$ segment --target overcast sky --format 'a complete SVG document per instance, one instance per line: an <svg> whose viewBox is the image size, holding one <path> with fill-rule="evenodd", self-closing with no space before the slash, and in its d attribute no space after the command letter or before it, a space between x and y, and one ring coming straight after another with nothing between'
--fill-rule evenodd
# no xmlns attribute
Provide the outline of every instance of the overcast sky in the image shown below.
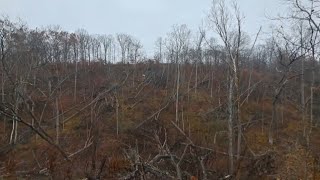
<svg viewBox="0 0 320 180"><path fill-rule="evenodd" d="M171 29L173 24L187 24L190 29L197 30L197 28L206 17L213 0L0 0L0 14L7 15L13 20L19 18L27 22L30 27L44 27L48 25L59 25L64 29L72 32L79 28L83 28L92 34L107 34L126 33L134 36L142 42L147 53L151 55L154 49L154 43L157 38L161 36L165 36ZM270 22L266 19L266 13L271 16L284 11L283 0L237 0L242 12L245 17L245 29L250 35L254 35L258 30L261 25L265 31L268 27Z"/></svg>

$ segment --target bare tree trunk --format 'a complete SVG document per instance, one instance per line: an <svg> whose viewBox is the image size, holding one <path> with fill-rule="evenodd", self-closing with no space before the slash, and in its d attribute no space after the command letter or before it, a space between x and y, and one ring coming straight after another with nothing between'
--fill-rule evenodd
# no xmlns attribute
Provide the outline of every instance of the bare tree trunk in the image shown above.
<svg viewBox="0 0 320 180"><path fill-rule="evenodd" d="M182 103L182 111L181 115L182 123L182 127L183 131L185 131L185 127L184 114L184 107Z"/></svg>
<svg viewBox="0 0 320 180"><path fill-rule="evenodd" d="M273 137L274 133L275 124L277 120L277 110L276 112L277 108L277 103L275 99L272 104L272 117L269 129L269 133L268 140L270 145L273 145L274 141Z"/></svg>
<svg viewBox="0 0 320 180"><path fill-rule="evenodd" d="M312 80L311 91L311 95L310 110L310 126L309 135L311 134L313 126L313 98L314 94L313 91L315 79L315 71L313 67L312 74ZM316 65L312 66L315 67L315 66Z"/></svg>
<svg viewBox="0 0 320 180"><path fill-rule="evenodd" d="M14 114L12 120L12 128L10 136L10 142L8 143L12 144L16 144L17 140L18 132L17 133L18 129L17 130L18 126L17 117L18 112L18 108L20 100L17 92L18 90L16 86L15 93L16 98L15 102L16 101L14 105Z"/></svg>
<svg viewBox="0 0 320 180"><path fill-rule="evenodd" d="M241 19L239 10L237 6L235 4L236 19L237 17L238 24L237 22L238 28L238 39L237 43L236 56L233 63L234 63L234 69L236 94L236 98L237 104L236 103L237 116L236 114L237 120L238 131L237 138L237 160L239 164L241 150L242 132L241 119L240 100L240 72L239 67L240 51L241 35L242 37L241 26Z"/></svg>
<svg viewBox="0 0 320 180"><path fill-rule="evenodd" d="M204 162L205 157L199 157L201 158L197 158L199 159L202 172L203 176L203 180L208 180L206 168Z"/></svg>
<svg viewBox="0 0 320 180"><path fill-rule="evenodd" d="M182 173L179 165L178 164L174 164L175 166L176 171L177 175L177 179L180 180L182 180Z"/></svg>
<svg viewBox="0 0 320 180"><path fill-rule="evenodd" d="M76 65L75 69L75 73L74 86L74 102L76 102L77 96L77 80L78 68L78 64L76 60L75 65Z"/></svg>
<svg viewBox="0 0 320 180"><path fill-rule="evenodd" d="M107 62L107 52L108 48L104 45L104 63L106 66Z"/></svg>
<svg viewBox="0 0 320 180"><path fill-rule="evenodd" d="M16 144L17 138L17 132L18 124L16 115L18 108L17 108L18 106L16 102L15 109L15 114L13 115L12 124L12 128L10 136L10 144Z"/></svg>
<svg viewBox="0 0 320 180"><path fill-rule="evenodd" d="M135 85L135 79L136 65L136 60L135 58L134 67L133 73L132 76L132 80L133 78L132 83L133 88Z"/></svg>
<svg viewBox="0 0 320 180"><path fill-rule="evenodd" d="M232 76L229 76L229 81L228 92L229 90L228 99L228 109L229 113L228 118L228 137L229 143L228 147L229 163L229 174L231 174L232 175L234 171L233 152L233 124L234 114L233 110L234 106L233 101L234 94L233 89L233 85L234 81Z"/></svg>
<svg viewBox="0 0 320 180"><path fill-rule="evenodd" d="M305 138L306 134L306 127L307 123L305 121L305 94L304 90L305 86L304 79L304 55L303 57L304 51L303 33L303 23L301 23L300 26L300 44L301 52L300 52L302 57L301 60L301 78L300 82L301 94L301 113L302 117L303 131L303 135Z"/></svg>
<svg viewBox="0 0 320 180"><path fill-rule="evenodd" d="M18 136L18 125L17 118L15 115L15 121L14 119L15 123L15 128L14 128L15 130L14 133L15 131L14 136L14 144L16 144ZM17 110L16 111L17 113Z"/></svg>
<svg viewBox="0 0 320 180"><path fill-rule="evenodd" d="M52 91L52 84L50 79L48 83L49 95L50 95Z"/></svg>
<svg viewBox="0 0 320 180"><path fill-rule="evenodd" d="M5 84L4 77L5 76L4 69L2 69L2 75L1 82L2 80L1 84L2 82L1 90L2 96L1 94L2 98L2 103L4 103L5 97L5 92L4 88Z"/></svg>
<svg viewBox="0 0 320 180"><path fill-rule="evenodd" d="M249 77L248 88L248 94L246 98L246 102L249 103L249 97L251 85L252 74L253 70L253 61L251 62L250 71Z"/></svg>
<svg viewBox="0 0 320 180"><path fill-rule="evenodd" d="M165 86L166 90L166 95L168 95L169 79L170 71L170 66L169 62L167 66L167 70L166 83L166 88Z"/></svg>
<svg viewBox="0 0 320 180"><path fill-rule="evenodd" d="M188 135L190 139L191 137L191 127L189 118L187 119L188 123Z"/></svg>
<svg viewBox="0 0 320 180"><path fill-rule="evenodd" d="M264 91L261 100L262 98L262 112L261 117L262 115L261 120L261 125L262 133L264 133L264 96L265 92Z"/></svg>
<svg viewBox="0 0 320 180"><path fill-rule="evenodd" d="M213 91L214 77L213 79L214 73L214 69L212 68L211 73L211 85L210 96L212 99L213 95ZM214 66L210 66L212 67L213 67Z"/></svg>
<svg viewBox="0 0 320 180"><path fill-rule="evenodd" d="M116 52L115 43L113 46L113 61L115 64L116 60Z"/></svg>
<svg viewBox="0 0 320 180"><path fill-rule="evenodd" d="M315 83L315 71L316 63L315 65L316 60L315 55L315 42L312 41L312 39L310 39L311 50L312 54L312 59L313 63L312 74L311 90L311 94L310 111L310 118L309 131L307 137L307 143L309 147L310 136L312 132L313 124L313 90ZM311 27L312 31L312 36L313 34L313 30ZM314 40L314 41L316 40L316 36Z"/></svg>
<svg viewBox="0 0 320 180"><path fill-rule="evenodd" d="M196 62L195 73L195 94L197 94L197 90L198 78L198 62Z"/></svg>
<svg viewBox="0 0 320 180"><path fill-rule="evenodd" d="M217 105L221 106L221 99L220 94L221 86L219 82L218 89L218 102L219 104Z"/></svg>
<svg viewBox="0 0 320 180"><path fill-rule="evenodd" d="M117 97L115 97L116 99L115 98L116 102L116 131L118 132L116 132L118 137L119 133L119 102Z"/></svg>
<svg viewBox="0 0 320 180"><path fill-rule="evenodd" d="M2 92L1 97L2 97L1 102L4 103L5 101L5 89L4 91L5 82L4 78L5 76L5 72L4 67L2 67L2 71L1 86L1 94ZM4 121L3 119L4 127L4 133L6 133L6 118L4 115Z"/></svg>
<svg viewBox="0 0 320 180"><path fill-rule="evenodd" d="M194 67L193 69L193 66L189 77L188 85L187 89L188 87L187 94L187 98L188 96L187 100L188 104L187 102L188 106L190 106L190 88L191 80L193 76Z"/></svg>
<svg viewBox="0 0 320 180"><path fill-rule="evenodd" d="M281 104L281 123L284 124L284 105L282 101Z"/></svg>
<svg viewBox="0 0 320 180"><path fill-rule="evenodd" d="M240 159L241 149L242 133L241 117L240 110L240 94L238 89L237 96L237 127L238 131L237 136L237 161L241 160Z"/></svg>
<svg viewBox="0 0 320 180"><path fill-rule="evenodd" d="M34 114L34 109L35 105L34 101L32 101L31 113ZM32 122L31 123L33 124L31 124L33 128L34 126L35 119L32 117Z"/></svg>
<svg viewBox="0 0 320 180"><path fill-rule="evenodd" d="M304 69L303 71L304 67L304 61L302 58L301 63L301 72L302 70L301 77L301 113L302 117L303 129L303 134L304 138L306 136L306 132L307 124L305 120L305 101L304 94L305 96L304 87Z"/></svg>
<svg viewBox="0 0 320 180"><path fill-rule="evenodd" d="M12 144L14 144L14 138L15 130L16 124L15 126L16 121L15 123L15 117L13 117L12 122L12 129L11 130L9 143Z"/></svg>
<svg viewBox="0 0 320 180"><path fill-rule="evenodd" d="M312 130L313 118L313 87L310 88L311 93L310 97L311 95L310 100L310 133L312 131L311 128Z"/></svg>
<svg viewBox="0 0 320 180"><path fill-rule="evenodd" d="M60 131L59 127L60 129L60 125L59 112L59 101L57 96L56 100L55 104L56 102L56 144L59 144L59 139Z"/></svg>
<svg viewBox="0 0 320 180"><path fill-rule="evenodd" d="M179 105L179 94L180 78L180 66L178 60L177 61L177 75L176 90L176 102L175 107L176 105L175 109L176 107L176 113L175 111L176 115L176 123L179 124L179 113L178 115L179 111L178 113Z"/></svg>

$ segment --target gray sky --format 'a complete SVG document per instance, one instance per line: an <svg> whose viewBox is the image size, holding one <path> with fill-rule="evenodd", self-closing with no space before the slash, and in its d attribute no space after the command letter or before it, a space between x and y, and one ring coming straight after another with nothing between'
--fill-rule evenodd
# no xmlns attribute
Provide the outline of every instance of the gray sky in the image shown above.
<svg viewBox="0 0 320 180"><path fill-rule="evenodd" d="M83 28L92 34L109 34L124 33L131 34L142 42L148 55L151 55L154 49L154 43L157 38L161 36L165 36L171 29L173 24L187 24L189 28L196 31L198 27L206 16L212 3L212 0L0 0L0 14L7 15L13 20L20 18L28 23L29 27L43 27L49 25L59 25L64 29L72 32L79 28ZM245 17L245 24L244 28L250 35L254 35L258 30L260 26L263 26L263 31L267 29L270 22L265 18L265 14L274 15L284 11L282 0L237 0L242 12Z"/></svg>

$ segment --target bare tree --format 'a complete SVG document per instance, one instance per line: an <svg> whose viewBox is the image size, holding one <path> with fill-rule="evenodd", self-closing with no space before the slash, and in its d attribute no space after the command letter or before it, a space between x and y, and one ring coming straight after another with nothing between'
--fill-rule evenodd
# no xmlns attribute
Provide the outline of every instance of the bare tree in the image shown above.
<svg viewBox="0 0 320 180"><path fill-rule="evenodd" d="M107 64L107 60L108 54L109 52L111 55L111 51L108 50L111 49L112 44L113 40L113 39L112 35L103 35L99 37L99 39L103 46L104 56L104 63Z"/></svg>
<svg viewBox="0 0 320 180"><path fill-rule="evenodd" d="M156 59L161 63L163 63L163 46L164 44L163 39L164 38L160 37L156 40L155 44L156 48L155 60Z"/></svg>
<svg viewBox="0 0 320 180"><path fill-rule="evenodd" d="M89 36L87 31L83 29L80 29L76 31L76 33L78 37L79 41L78 39L79 44L80 54L80 59L83 60L81 61L86 60L86 54L88 43L88 36Z"/></svg>
<svg viewBox="0 0 320 180"><path fill-rule="evenodd" d="M214 3L210 12L209 17L209 21L212 27L219 36L223 42L225 51L227 55L225 61L228 66L228 112L229 110L228 122L229 154L229 172L231 175L234 173L233 160L233 143L234 139L233 134L233 125L236 119L237 125L238 136L237 143L237 159L239 162L241 150L241 139L242 135L240 103L240 71L239 66L241 49L244 45L244 40L242 34L242 17L240 13L238 5L234 2L233 6L234 14L230 12L224 2L225 1L219 1ZM231 23L234 17L235 23ZM237 27L234 29L231 27Z"/></svg>
<svg viewBox="0 0 320 180"><path fill-rule="evenodd" d="M285 17L281 17L278 19L282 20L284 19L296 24L297 22L299 25L298 32L299 40L293 40L289 38L285 38L286 37L282 31L282 37L284 37L286 41L300 50L301 68L301 79L300 83L301 89L301 107L303 127L303 134L306 138L309 143L309 135L311 134L313 123L313 102L314 101L310 101L310 119L309 123L305 121L305 75L304 77L305 69L305 59L310 58L313 64L311 70L312 78L311 76L310 98L313 100L313 90L315 82L315 69L317 60L318 48L319 43L318 36L320 32L320 26L319 22L320 18L319 13L320 13L319 4L320 6L320 1L316 0L305 1L297 0L287 0L289 8L290 8L289 15ZM307 133L307 129L309 129L308 135Z"/></svg>
<svg viewBox="0 0 320 180"><path fill-rule="evenodd" d="M205 32L204 29L200 28L199 29L199 36L197 40L196 47L196 53L197 55L195 63L195 94L197 94L198 75L198 66L200 62L202 62L203 55L201 54L203 54L202 49L202 44L204 40L205 36Z"/></svg>
<svg viewBox="0 0 320 180"><path fill-rule="evenodd" d="M173 61L176 65L176 74L177 72L176 81L176 101L175 105L176 115L176 123L180 124L179 123L179 102L180 76L181 76L180 69L180 63L183 62L185 54L184 54L186 49L188 48L191 32L186 25L177 25L173 26L173 31L169 34L168 35L168 43L167 47L174 53L174 57Z"/></svg>
<svg viewBox="0 0 320 180"><path fill-rule="evenodd" d="M131 41L131 37L129 35L125 34L117 34L117 40L119 44L121 51L121 61L122 63L126 63L126 53L129 54L129 52L127 51L130 45Z"/></svg>

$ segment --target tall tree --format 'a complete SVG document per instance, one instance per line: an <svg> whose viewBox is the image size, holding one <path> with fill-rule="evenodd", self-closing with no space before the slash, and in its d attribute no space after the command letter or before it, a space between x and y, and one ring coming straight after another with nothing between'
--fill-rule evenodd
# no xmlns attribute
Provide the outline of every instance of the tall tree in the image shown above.
<svg viewBox="0 0 320 180"><path fill-rule="evenodd" d="M119 44L121 51L121 61L122 63L126 63L126 53L129 54L128 49L130 45L131 41L131 37L129 35L125 34L117 34L117 40Z"/></svg>
<svg viewBox="0 0 320 180"><path fill-rule="evenodd" d="M175 115L176 121L176 123L180 124L179 117L179 99L180 93L179 95L180 85L180 79L181 75L180 70L180 63L185 61L186 50L188 49L191 33L191 32L185 24L182 25L174 25L173 28L172 32L168 34L168 43L167 47L172 51L173 55L173 59L172 59L176 66L176 97L175 108L176 117Z"/></svg>
<svg viewBox="0 0 320 180"><path fill-rule="evenodd" d="M228 112L228 121L229 155L229 172L231 175L234 173L233 152L234 145L233 143L234 139L234 135L233 128L234 122L237 122L238 139L237 142L237 159L239 162L241 150L241 139L242 135L240 103L240 72L239 65L241 49L243 45L244 40L242 37L242 17L241 17L238 5L235 2L232 6L234 10L233 13L229 10L224 1L220 0L221 1L214 2L209 15L209 21L212 27L219 36L223 43L225 51L227 55L225 61L228 66ZM231 22L234 18L236 22Z"/></svg>

